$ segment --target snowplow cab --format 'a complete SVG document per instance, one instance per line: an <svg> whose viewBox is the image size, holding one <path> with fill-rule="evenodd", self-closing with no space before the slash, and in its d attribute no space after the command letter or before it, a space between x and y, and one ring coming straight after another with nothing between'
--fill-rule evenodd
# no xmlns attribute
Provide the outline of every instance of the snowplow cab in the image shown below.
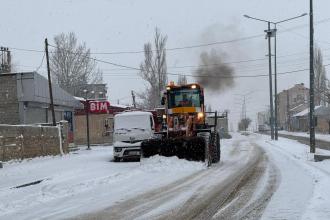
<svg viewBox="0 0 330 220"><path fill-rule="evenodd" d="M175 85L172 83L166 87L166 90L162 99L162 104L165 105L168 130L169 136L183 136L181 135L191 136L195 135L196 129L203 126L205 122L204 99L203 89L200 85L196 83L192 84L180 85ZM186 134L182 134L184 130Z"/></svg>

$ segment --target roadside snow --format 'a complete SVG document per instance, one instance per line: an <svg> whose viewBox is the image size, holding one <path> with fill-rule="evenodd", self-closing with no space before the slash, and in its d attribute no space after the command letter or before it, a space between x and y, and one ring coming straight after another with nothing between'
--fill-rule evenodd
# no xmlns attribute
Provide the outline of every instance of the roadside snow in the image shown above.
<svg viewBox="0 0 330 220"><path fill-rule="evenodd" d="M281 131L277 131L281 134L285 134L295 136L304 137L308 137L309 139L309 133L303 132L291 132L283 130ZM316 139L319 140L326 141L330 142L330 134L324 134L316 133L315 136Z"/></svg>
<svg viewBox="0 0 330 220"><path fill-rule="evenodd" d="M324 219L330 219L330 161L316 162L312 161L312 156L309 152L309 147L296 141L280 137L278 141L270 141L268 137L261 135L257 135L258 138L257 143L265 149L269 154L271 158L277 165L281 174L281 179L279 187L275 194L274 194L263 215L263 219L304 219L308 220L315 219L319 220ZM317 149L320 153L330 155L330 151Z"/></svg>
<svg viewBox="0 0 330 220"><path fill-rule="evenodd" d="M0 170L0 219L60 219L102 209L125 199L168 184L186 176L207 168L203 163L181 160L175 157L168 158L157 156L137 162L119 163L109 162L112 158L112 147L96 147L89 151L81 149L77 154L71 154L62 156L36 158L31 160L25 160L21 162L13 162L5 163L4 168ZM32 182L38 180L43 180L41 183L21 188L13 188L20 185Z"/></svg>

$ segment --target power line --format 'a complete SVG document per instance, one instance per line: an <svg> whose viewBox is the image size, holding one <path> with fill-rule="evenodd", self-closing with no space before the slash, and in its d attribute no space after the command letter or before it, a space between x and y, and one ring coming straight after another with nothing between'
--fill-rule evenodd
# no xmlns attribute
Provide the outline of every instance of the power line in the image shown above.
<svg viewBox="0 0 330 220"><path fill-rule="evenodd" d="M263 77L268 76L268 74L264 74L248 75L243 75L225 76L214 76L191 74L184 74L187 76L195 77L200 78L204 77L213 78L248 78ZM125 68L130 69L141 71L141 69L140 68L124 65L111 62L102 60L95 58L88 57L88 58L93 60L99 62L116 66ZM298 72L309 70L309 68L304 68L306 69L302 69L296 70L283 72L281 73L276 73L280 75ZM168 75L173 75L178 76L183 74L181 73L173 73L167 72ZM61 49L52 45L48 45L55 48L59 49ZM330 65L330 64L323 65L326 66Z"/></svg>
<svg viewBox="0 0 330 220"><path fill-rule="evenodd" d="M260 35L255 35L243 37L235 39L213 42L202 44L191 45L179 47L167 48L166 51L172 51L179 50L196 48L205 47L209 46L226 44L238 42L252 39L264 36L264 34L258 34ZM106 52L92 52L91 54L107 55L108 53L109 55L116 54L131 54L144 53L144 50L138 50L134 51L126 51ZM41 53L45 52L43 50L31 49L18 48L14 47L9 47L10 49L15 50L30 52L36 52ZM296 29L304 28L308 26L310 24L304 24L302 25L296 26L291 28L287 28L283 31L279 31L279 33L289 32L290 31ZM327 18L320 20L317 22L315 22L315 25L325 23L330 21L330 18ZM155 51L157 50L153 50L151 51Z"/></svg>
<svg viewBox="0 0 330 220"><path fill-rule="evenodd" d="M35 72L38 72L41 67L42 67L46 53L44 53L40 64L36 69Z"/></svg>

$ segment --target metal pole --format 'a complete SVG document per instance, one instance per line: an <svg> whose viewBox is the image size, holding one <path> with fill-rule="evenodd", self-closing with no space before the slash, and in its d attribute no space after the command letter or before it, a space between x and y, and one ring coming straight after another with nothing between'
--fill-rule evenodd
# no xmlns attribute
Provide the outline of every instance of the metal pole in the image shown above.
<svg viewBox="0 0 330 220"><path fill-rule="evenodd" d="M314 109L314 65L313 67L314 61L314 47L313 43L314 39L313 18L313 2L314 1L310 0L310 91L309 89L310 97L310 112L309 116L310 126L310 153L315 153L315 138Z"/></svg>
<svg viewBox="0 0 330 220"><path fill-rule="evenodd" d="M89 126L89 101L86 97L85 107L86 119L86 126L87 124L86 128L87 130L86 129L87 133L87 150L91 150L90 145L90 141Z"/></svg>
<svg viewBox="0 0 330 220"><path fill-rule="evenodd" d="M274 116L273 109L273 99L272 82L272 74L271 57L271 37L272 33L270 29L270 22L268 22L268 28L267 32L268 42L268 49L269 55L268 53L269 61L269 82L270 100L270 116L271 134L271 139L274 140L274 125L273 114Z"/></svg>
<svg viewBox="0 0 330 220"><path fill-rule="evenodd" d="M275 80L274 84L275 88L275 140L278 140L278 129L277 120L278 112L278 108L277 85L277 51L277 33L276 35L277 30L276 28L276 24L275 22L274 37L274 70Z"/></svg>
<svg viewBox="0 0 330 220"><path fill-rule="evenodd" d="M54 108L53 97L52 88L50 72L49 60L48 47L48 41L46 37L45 42L45 49L47 65L48 79L49 92L50 100L50 107L52 114L52 121L53 126L56 126L55 112Z"/></svg>

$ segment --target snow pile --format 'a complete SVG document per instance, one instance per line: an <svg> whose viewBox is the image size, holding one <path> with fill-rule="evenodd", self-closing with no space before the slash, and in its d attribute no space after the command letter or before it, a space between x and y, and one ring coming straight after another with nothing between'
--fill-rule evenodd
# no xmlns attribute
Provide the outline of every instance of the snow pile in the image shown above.
<svg viewBox="0 0 330 220"><path fill-rule="evenodd" d="M179 159L179 158L175 156L171 157L165 157L157 155L156 155L149 158L141 160L141 169L145 171L158 172L168 172L187 171L185 172L192 171L196 171L204 169L206 169L206 167L205 163L201 162L189 161L183 159Z"/></svg>

